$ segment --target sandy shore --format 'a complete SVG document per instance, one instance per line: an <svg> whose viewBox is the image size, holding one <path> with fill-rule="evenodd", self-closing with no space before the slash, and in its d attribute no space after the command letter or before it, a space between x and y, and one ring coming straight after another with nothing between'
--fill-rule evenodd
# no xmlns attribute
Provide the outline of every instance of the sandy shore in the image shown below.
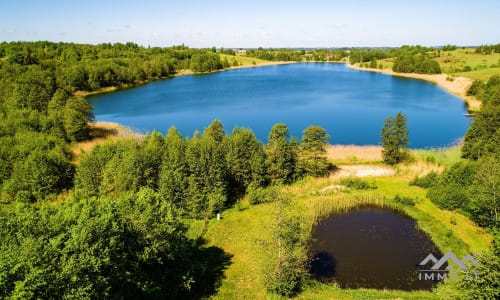
<svg viewBox="0 0 500 300"><path fill-rule="evenodd" d="M365 68L361 68L357 65L352 65L348 63L347 64L348 67L354 69L363 71L376 72L394 76L424 80L438 85L450 93L455 95L459 97L465 101L468 105L468 109L472 111L477 111L480 109L481 103L479 100L474 97L469 96L465 95L468 88L472 83L472 80L468 78L464 77L452 77L455 79L453 81L445 80L450 76L446 74L429 74L407 73L403 73L395 72L391 70L387 69Z"/></svg>

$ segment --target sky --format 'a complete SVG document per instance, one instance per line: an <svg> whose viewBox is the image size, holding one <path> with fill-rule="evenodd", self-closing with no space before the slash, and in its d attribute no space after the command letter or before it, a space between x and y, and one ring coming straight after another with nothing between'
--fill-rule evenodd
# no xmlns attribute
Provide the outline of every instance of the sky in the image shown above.
<svg viewBox="0 0 500 300"><path fill-rule="evenodd" d="M191 47L215 47L238 48L263 47L342 47L419 45L432 46L451 44L463 46L500 43L500 0L396 0L293 1L273 0L194 1L184 0L171 1L85 0L81 1L39 0L0 0L0 41L29 41L42 40L97 44L105 42L133 42L146 46L167 46L184 44Z"/></svg>

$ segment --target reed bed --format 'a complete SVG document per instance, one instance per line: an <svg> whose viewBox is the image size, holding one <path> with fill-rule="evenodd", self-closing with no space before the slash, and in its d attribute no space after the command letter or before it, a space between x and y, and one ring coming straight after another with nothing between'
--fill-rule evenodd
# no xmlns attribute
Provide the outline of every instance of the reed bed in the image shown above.
<svg viewBox="0 0 500 300"><path fill-rule="evenodd" d="M389 205L385 196L381 194L369 193L371 194L362 194L348 195L344 194L335 196L326 196L312 197L307 200L306 204L308 213L304 225L311 231L314 226L322 219L325 218L334 213L342 213L363 205L372 205L380 207L388 207Z"/></svg>

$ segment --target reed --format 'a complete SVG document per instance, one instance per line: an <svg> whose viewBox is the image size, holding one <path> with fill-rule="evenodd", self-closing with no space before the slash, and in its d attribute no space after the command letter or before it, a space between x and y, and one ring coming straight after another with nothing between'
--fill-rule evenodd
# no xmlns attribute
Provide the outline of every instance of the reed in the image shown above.
<svg viewBox="0 0 500 300"><path fill-rule="evenodd" d="M383 194L367 193L362 194L346 195L344 194L336 196L312 197L306 202L308 214L304 221L306 222L305 226L311 230L318 222L334 213L342 213L363 205L372 205L381 207L385 207L389 206L387 199Z"/></svg>

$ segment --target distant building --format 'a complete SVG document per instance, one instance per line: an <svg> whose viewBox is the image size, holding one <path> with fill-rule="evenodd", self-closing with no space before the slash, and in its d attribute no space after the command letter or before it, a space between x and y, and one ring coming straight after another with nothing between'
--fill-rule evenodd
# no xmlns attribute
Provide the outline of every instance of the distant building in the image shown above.
<svg viewBox="0 0 500 300"><path fill-rule="evenodd" d="M233 51L237 54L247 55L246 54L247 50L243 49L236 49Z"/></svg>

